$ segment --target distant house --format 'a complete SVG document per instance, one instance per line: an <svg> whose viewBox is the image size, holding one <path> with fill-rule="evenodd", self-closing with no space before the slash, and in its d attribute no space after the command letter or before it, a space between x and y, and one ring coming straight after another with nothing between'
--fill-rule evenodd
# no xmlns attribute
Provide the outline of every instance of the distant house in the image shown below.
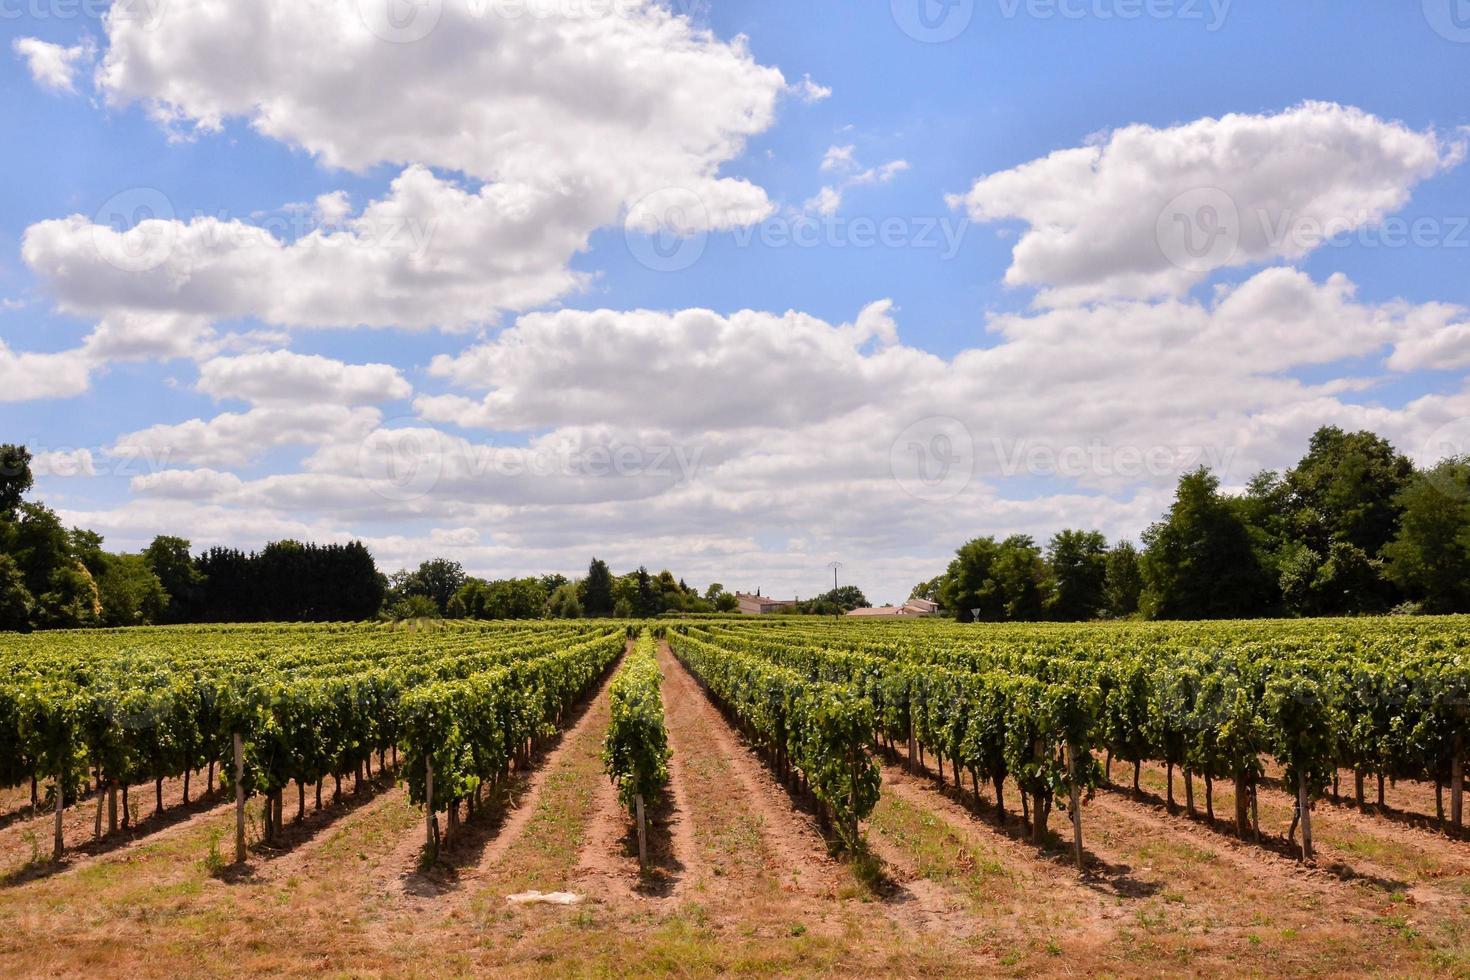
<svg viewBox="0 0 1470 980"><path fill-rule="evenodd" d="M938 615L940 609L936 603L923 599L911 599L902 606L890 606L859 608L850 611L847 616L871 618L922 618Z"/></svg>
<svg viewBox="0 0 1470 980"><path fill-rule="evenodd" d="M769 615L795 611L796 600L778 600L761 596L758 591L755 595L737 592L738 612L744 615Z"/></svg>

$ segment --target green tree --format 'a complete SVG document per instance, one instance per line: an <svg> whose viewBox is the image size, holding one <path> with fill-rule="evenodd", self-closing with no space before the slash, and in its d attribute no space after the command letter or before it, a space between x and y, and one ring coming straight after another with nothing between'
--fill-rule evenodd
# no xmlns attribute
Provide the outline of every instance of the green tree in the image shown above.
<svg viewBox="0 0 1470 980"><path fill-rule="evenodd" d="M1029 535L1013 535L1001 542L992 571L992 577L1001 595L1004 618L1009 621L1033 621L1042 619L1045 599L1045 565L1040 549Z"/></svg>
<svg viewBox="0 0 1470 980"><path fill-rule="evenodd" d="M634 586L631 600L634 614L641 618L652 618L662 612L661 595L654 578L645 567L640 566L630 577Z"/></svg>
<svg viewBox="0 0 1470 980"><path fill-rule="evenodd" d="M20 572L26 589L35 601L34 625L47 628L71 628L94 625L101 611L94 575L73 555L73 536L67 532L54 512L38 503L20 503L11 521L0 521L0 552L9 555ZM93 560L101 565L100 548Z"/></svg>
<svg viewBox="0 0 1470 980"><path fill-rule="evenodd" d="M1384 548L1387 576L1411 598L1421 603L1426 611L1437 613L1470 612L1470 456L1443 460L1431 470L1415 477L1397 499L1403 513L1396 538Z"/></svg>
<svg viewBox="0 0 1470 980"><path fill-rule="evenodd" d="M97 580L103 623L109 626L130 626L151 624L160 621L168 606L168 594L143 555L107 555L104 570Z"/></svg>
<svg viewBox="0 0 1470 980"><path fill-rule="evenodd" d="M909 599L922 599L937 603L940 602L939 591L944 576L938 576L930 580L918 583L911 591Z"/></svg>
<svg viewBox="0 0 1470 980"><path fill-rule="evenodd" d="M1320 428L1311 438L1307 455L1284 477L1294 521L1293 536L1325 557L1334 541L1349 543L1371 558L1376 558L1388 542L1394 539L1403 507L1399 497L1413 475L1413 464L1387 441L1368 431L1349 433L1331 426Z"/></svg>
<svg viewBox="0 0 1470 980"><path fill-rule="evenodd" d="M589 565L588 574L581 588L582 604L587 616L593 618L602 618L614 615L614 599L613 578L606 563L594 557Z"/></svg>
<svg viewBox="0 0 1470 980"><path fill-rule="evenodd" d="M980 621L1034 620L1040 618L1043 604L1044 565L1040 551L1028 535L1015 535L998 544L993 537L976 538L960 548L945 575L939 590L940 602L962 622Z"/></svg>
<svg viewBox="0 0 1470 980"><path fill-rule="evenodd" d="M415 572L410 594L425 595L434 601L441 614L447 611L447 607L450 600L467 579L461 563L446 559L432 559L422 563Z"/></svg>
<svg viewBox="0 0 1470 980"><path fill-rule="evenodd" d="M1175 501L1164 519L1150 527L1144 534L1145 550L1142 563L1145 588L1142 603L1145 612L1156 619L1202 619L1258 616L1270 611L1277 590L1253 543L1250 530L1237 508L1219 492L1219 479L1203 467L1180 478Z"/></svg>
<svg viewBox="0 0 1470 980"><path fill-rule="evenodd" d="M997 621L1003 618L1003 608L990 585L992 568L999 546L993 537L983 537L971 540L960 547L942 579L939 591L941 604L952 611L959 622L986 621Z"/></svg>
<svg viewBox="0 0 1470 980"><path fill-rule="evenodd" d="M1046 559L1053 585L1047 608L1052 617L1065 621L1082 621L1100 617L1106 603L1105 594L1108 549L1105 537L1096 531L1064 530L1054 536L1048 546Z"/></svg>
<svg viewBox="0 0 1470 980"><path fill-rule="evenodd" d="M203 596L204 578L190 554L190 541L172 536L157 536L142 555L170 598L163 618L164 622L179 623L190 621Z"/></svg>
<svg viewBox="0 0 1470 980"><path fill-rule="evenodd" d="M491 618L487 611L490 599L490 583L480 578L471 577L464 582L446 606L446 617L451 618L461 618L482 619Z"/></svg>
<svg viewBox="0 0 1470 980"><path fill-rule="evenodd" d="M10 631L25 630L31 627L35 610L35 600L26 587L23 575L13 559L0 552L0 630Z"/></svg>
<svg viewBox="0 0 1470 980"><path fill-rule="evenodd" d="M27 448L19 445L5 444L0 446L0 519L13 520L25 494L29 492L33 485L31 466L32 457Z"/></svg>
<svg viewBox="0 0 1470 980"><path fill-rule="evenodd" d="M1138 612L1143 588L1143 580L1139 554L1132 542L1124 540L1114 547L1107 556L1104 595L1106 609L1109 615L1116 617L1131 616Z"/></svg>
<svg viewBox="0 0 1470 980"><path fill-rule="evenodd" d="M500 580L489 583L485 600L483 618L501 620L516 620L539 619L544 614L548 596L539 577L518 579Z"/></svg>
<svg viewBox="0 0 1470 980"><path fill-rule="evenodd" d="M551 594L547 602L548 613L551 617L561 619L570 619L583 618L584 610L578 596L577 584L568 582L562 585Z"/></svg>

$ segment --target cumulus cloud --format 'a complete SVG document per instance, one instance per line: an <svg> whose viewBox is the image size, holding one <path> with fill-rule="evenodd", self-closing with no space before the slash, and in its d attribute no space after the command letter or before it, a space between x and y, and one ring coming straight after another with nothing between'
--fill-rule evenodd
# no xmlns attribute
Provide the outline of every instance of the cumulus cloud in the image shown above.
<svg viewBox="0 0 1470 980"><path fill-rule="evenodd" d="M1041 304L1061 305L1113 297L1145 298L1180 295L1216 269L1301 257L1319 246L1326 235L1374 226L1407 201L1413 186L1464 158L1464 142L1445 142L1433 130L1417 131L1354 108L1310 101L1274 115L1231 114L1166 128L1127 126L1082 145L979 179L967 193L949 199L978 222L1019 221L1026 226L1015 246L1006 283L1039 288Z"/></svg>
<svg viewBox="0 0 1470 980"><path fill-rule="evenodd" d="M493 339L433 362L431 375L466 394L420 396L414 403L425 422L389 429L371 407L327 408L272 402L280 379L306 371L341 402L399 396L404 390L392 370L360 373L300 356L224 358L206 364L202 390L259 401L249 410L126 435L109 452L152 458L158 470L132 482L141 509L158 500L176 501L212 528L222 507L250 516L249 527L315 522L325 513L383 543L392 555L451 553L480 571L559 567L592 546L612 557L665 540L658 553L692 575L750 568L768 588L800 587L801 569L825 554L864 556L885 589L934 573L949 548L977 530L1046 534L1060 526L1095 526L1114 536L1134 534L1165 507L1180 472L1207 464L1237 487L1258 469L1292 463L1313 429L1326 423L1373 428L1411 452L1447 423L1470 415L1470 392L1439 393L1393 408L1371 398L1405 351L1459 336L1462 312L1447 306L1363 302L1342 275L1317 282L1298 270L1273 267L1209 299L1125 300L989 318L990 343L944 359L902 344L891 301L872 303L845 325L795 313L561 311L528 315ZM247 478L229 471L279 445L310 450L297 470ZM923 467L938 462L959 467L960 480L943 498L926 497ZM1301 371L1342 362L1361 364L1365 376L1307 383ZM432 423L483 429L481 438L448 434ZM415 538L405 526L441 530L440 538ZM481 529L473 541L454 530Z"/></svg>
<svg viewBox="0 0 1470 980"><path fill-rule="evenodd" d="M350 405L367 405L408 398L413 389L396 368L385 364L352 365L324 357L280 350L233 357L216 358L202 363L197 387L217 400L236 399L258 404L284 403Z"/></svg>
<svg viewBox="0 0 1470 980"><path fill-rule="evenodd" d="M497 310L540 305L583 281L563 265L584 244L590 226L558 220L554 213L563 196L560 191L523 185L487 184L474 193L419 166L410 166L394 180L387 195L336 226L316 228L292 241L282 241L263 228L239 220L199 217L186 221L153 217L125 230L98 224L82 214L40 222L26 229L21 255L64 311L79 315L128 313L221 319L251 317L281 327L462 327L492 319ZM346 206L334 197L328 208Z"/></svg>
<svg viewBox="0 0 1470 980"><path fill-rule="evenodd" d="M39 399L72 397L86 391L89 386L92 363L82 351L46 353L15 352L0 338L0 402L12 402Z"/></svg>
<svg viewBox="0 0 1470 980"><path fill-rule="evenodd" d="M608 417L625 426L654 426L675 429L804 425L856 408L888 386L906 383L925 365L939 365L933 356L897 345L886 301L863 312L854 325L837 327L798 312L782 315L745 311L726 317L704 310L664 312L563 311L525 316L490 342L432 362L430 372L466 388L489 391L480 401L457 396L421 396L414 404L422 416L433 421L504 430L535 429ZM619 376L640 378L637 385L610 382ZM658 398L646 397L649 389L661 392Z"/></svg>
<svg viewBox="0 0 1470 980"><path fill-rule="evenodd" d="M243 481L235 474L207 468L189 470L168 469L132 477L129 489L138 494L150 497L183 500L214 500L225 498L243 485Z"/></svg>
<svg viewBox="0 0 1470 980"><path fill-rule="evenodd" d="M90 39L69 48L32 37L22 37L12 40L12 50L22 58L36 83L49 90L60 93L74 93L77 73L82 67L91 63L96 57L95 45Z"/></svg>
<svg viewBox="0 0 1470 980"><path fill-rule="evenodd" d="M640 201L674 187L701 202L686 233L761 221L774 209L762 188L718 172L771 123L786 81L778 70L756 64L742 39L723 41L657 2L563 8L544 16L506 17L476 5L447 4L425 35L405 44L388 42L357 0L270 0L244 9L225 0L201 0L147 22L110 13L98 85L111 106L140 104L181 138L220 129L229 118L244 118L262 135L311 152L325 166L364 171L383 163L405 167L388 192L354 216L344 193L322 195L314 207L322 227L287 241L240 220L160 214L125 229L79 215L37 224L26 231L22 255L64 311L81 314L168 313L215 318L254 317L274 325L314 327L386 326L455 328L494 321L500 311L539 307L586 283L567 266L596 230L640 212Z"/></svg>
<svg viewBox="0 0 1470 980"><path fill-rule="evenodd" d="M97 476L97 471L93 454L89 449L38 451L34 454L31 465L33 474L37 477L53 477L64 478Z"/></svg>
<svg viewBox="0 0 1470 980"><path fill-rule="evenodd" d="M316 446L337 441L353 442L372 431L381 419L381 412L372 408L353 408L337 405L266 405L241 413L223 413L208 420L194 419L175 424L160 424L120 436L108 450L111 455L145 459L156 465L190 465L208 467L243 466L272 449L285 446Z"/></svg>

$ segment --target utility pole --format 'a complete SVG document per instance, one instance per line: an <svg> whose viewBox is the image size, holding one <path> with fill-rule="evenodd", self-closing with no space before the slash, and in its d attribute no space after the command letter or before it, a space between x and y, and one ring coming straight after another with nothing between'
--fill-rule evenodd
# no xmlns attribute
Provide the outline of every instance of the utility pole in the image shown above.
<svg viewBox="0 0 1470 980"><path fill-rule="evenodd" d="M833 589L835 592L838 587L838 570L843 567L843 563L839 561L834 561L829 563L828 567L832 568L833 574L833 578L834 584Z"/></svg>

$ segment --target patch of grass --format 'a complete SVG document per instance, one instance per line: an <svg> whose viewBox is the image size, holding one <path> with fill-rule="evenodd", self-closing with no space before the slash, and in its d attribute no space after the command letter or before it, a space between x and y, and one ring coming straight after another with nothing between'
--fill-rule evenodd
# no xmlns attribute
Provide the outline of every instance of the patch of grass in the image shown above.
<svg viewBox="0 0 1470 980"><path fill-rule="evenodd" d="M914 859L919 874L933 881L960 886L976 908L991 907L995 902L1013 898L1009 871L1001 863L980 853L945 820L896 796L882 796L871 818L872 826L899 845Z"/></svg>

